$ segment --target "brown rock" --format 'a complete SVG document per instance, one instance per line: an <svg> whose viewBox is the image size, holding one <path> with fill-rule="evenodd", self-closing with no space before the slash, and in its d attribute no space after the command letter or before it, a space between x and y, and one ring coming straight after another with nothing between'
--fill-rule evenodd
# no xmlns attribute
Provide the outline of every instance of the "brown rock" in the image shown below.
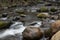
<svg viewBox="0 0 60 40"><path fill-rule="evenodd" d="M57 32L57 33L52 36L51 40L60 40L60 31Z"/></svg>
<svg viewBox="0 0 60 40"><path fill-rule="evenodd" d="M55 21L57 22L52 23L51 27L52 29L53 34L54 33L58 31L59 29L60 31L60 20Z"/></svg>
<svg viewBox="0 0 60 40"><path fill-rule="evenodd" d="M24 30L23 35L23 39L26 40L39 40L43 35L43 34L39 28L33 27L28 27Z"/></svg>
<svg viewBox="0 0 60 40"><path fill-rule="evenodd" d="M57 20L51 24L51 28L49 28L49 29L44 31L45 35L45 37L49 37L50 40L51 38L56 32L60 30L60 20Z"/></svg>

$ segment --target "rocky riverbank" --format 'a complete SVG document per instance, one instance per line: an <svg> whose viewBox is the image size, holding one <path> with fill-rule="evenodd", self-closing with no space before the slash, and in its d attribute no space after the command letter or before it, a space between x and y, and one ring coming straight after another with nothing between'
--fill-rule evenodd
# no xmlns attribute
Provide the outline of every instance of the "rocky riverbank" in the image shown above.
<svg viewBox="0 0 60 40"><path fill-rule="evenodd" d="M21 2L21 0L19 0L19 3L17 0L16 5L14 0L14 3L12 5L10 4L9 3L7 0L8 3L7 4L3 5L4 3L4 1L2 5L1 3L0 12L0 34L1 34L0 38L1 36L0 40L51 40L52 37L52 40L55 38L53 38L54 36L53 35L58 31L60 30L60 23L59 25L60 21L60 7L59 3L56 2L58 1L49 1L45 0L47 1L43 0L39 1L36 0L31 2L32 1L29 2L28 0L26 3L26 0ZM20 31L24 29L26 26L26 29L24 30L22 34L23 34L21 37L20 32ZM14 23L18 22L17 23L17 24ZM10 26L13 25L12 27ZM22 26L23 24L23 28ZM20 28L21 26L21 30ZM20 22L22 23L19 23Z"/></svg>

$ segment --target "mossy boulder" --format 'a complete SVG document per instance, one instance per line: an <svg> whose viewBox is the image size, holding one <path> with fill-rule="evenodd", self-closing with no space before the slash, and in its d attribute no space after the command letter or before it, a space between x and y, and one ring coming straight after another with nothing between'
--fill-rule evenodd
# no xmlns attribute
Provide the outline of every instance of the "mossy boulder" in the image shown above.
<svg viewBox="0 0 60 40"><path fill-rule="evenodd" d="M49 15L44 13L41 13L37 14L37 17L40 18L45 18L49 17Z"/></svg>
<svg viewBox="0 0 60 40"><path fill-rule="evenodd" d="M9 28L9 27L11 24L11 22L0 21L0 29L2 29Z"/></svg>
<svg viewBox="0 0 60 40"><path fill-rule="evenodd" d="M45 7L41 7L40 10L42 12L48 12L48 9Z"/></svg>
<svg viewBox="0 0 60 40"><path fill-rule="evenodd" d="M56 12L58 10L55 8L51 8L50 11L52 12Z"/></svg>
<svg viewBox="0 0 60 40"><path fill-rule="evenodd" d="M20 14L21 17L25 17L27 15L24 14Z"/></svg>
<svg viewBox="0 0 60 40"><path fill-rule="evenodd" d="M50 40L51 38L54 34L60 30L60 20L58 20L56 21L52 23L51 22L51 27L47 30L44 31L45 37L49 37Z"/></svg>

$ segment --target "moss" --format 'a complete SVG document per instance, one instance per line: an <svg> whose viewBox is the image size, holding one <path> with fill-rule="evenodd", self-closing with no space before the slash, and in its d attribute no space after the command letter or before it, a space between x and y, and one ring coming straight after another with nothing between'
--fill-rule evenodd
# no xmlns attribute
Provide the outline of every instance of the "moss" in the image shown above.
<svg viewBox="0 0 60 40"><path fill-rule="evenodd" d="M0 21L0 29L4 29L9 27L10 23L11 22L8 22Z"/></svg>
<svg viewBox="0 0 60 40"><path fill-rule="evenodd" d="M53 12L57 11L57 9L53 8L51 8L50 11Z"/></svg>
<svg viewBox="0 0 60 40"><path fill-rule="evenodd" d="M36 15L38 16L36 17L40 18L44 18L49 17L47 15L40 13Z"/></svg>
<svg viewBox="0 0 60 40"><path fill-rule="evenodd" d="M48 12L48 9L45 7L43 7L39 9L41 10L39 11L44 12Z"/></svg>
<svg viewBox="0 0 60 40"><path fill-rule="evenodd" d="M39 28L33 27L28 27L23 31L22 36L23 34L23 39L28 40L38 40L42 38L43 34Z"/></svg>
<svg viewBox="0 0 60 40"><path fill-rule="evenodd" d="M52 29L51 28L49 29L44 31L45 37L51 37L52 35Z"/></svg>
<svg viewBox="0 0 60 40"><path fill-rule="evenodd" d="M24 14L23 10L22 12L18 10L19 11L15 11L17 12L15 13Z"/></svg>

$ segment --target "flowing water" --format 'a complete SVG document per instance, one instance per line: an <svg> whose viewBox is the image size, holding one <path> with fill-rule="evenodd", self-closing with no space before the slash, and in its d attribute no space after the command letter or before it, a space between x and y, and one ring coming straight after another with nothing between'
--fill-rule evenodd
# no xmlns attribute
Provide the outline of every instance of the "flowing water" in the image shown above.
<svg viewBox="0 0 60 40"><path fill-rule="evenodd" d="M22 33L27 26L23 26L23 23L21 22L16 22L10 26L10 28L5 30L1 33L0 34L0 40L22 40L23 38ZM35 21L29 24L33 24L35 25L32 27L40 27L42 22L40 21L41 22L37 21ZM47 40L43 34L43 38L39 40ZM44 32L43 29L42 32ZM35 24L33 23L37 23ZM47 28L46 27L46 29L47 29Z"/></svg>
<svg viewBox="0 0 60 40"><path fill-rule="evenodd" d="M22 33L26 27L24 26L23 26L22 22L15 22L15 23L11 25L9 29L4 30L4 32L0 33L0 40L8 40L6 39L12 40L16 40L17 39L18 40L22 40L23 36L22 37ZM34 27L41 26L41 22L37 22L36 20L37 24L33 26L36 26ZM11 39L13 38L9 39L9 37L12 37L12 35L15 39ZM40 25L39 26L39 24L40 24ZM15 36L16 37L14 37L14 36ZM43 36L43 38L44 38L44 37Z"/></svg>

